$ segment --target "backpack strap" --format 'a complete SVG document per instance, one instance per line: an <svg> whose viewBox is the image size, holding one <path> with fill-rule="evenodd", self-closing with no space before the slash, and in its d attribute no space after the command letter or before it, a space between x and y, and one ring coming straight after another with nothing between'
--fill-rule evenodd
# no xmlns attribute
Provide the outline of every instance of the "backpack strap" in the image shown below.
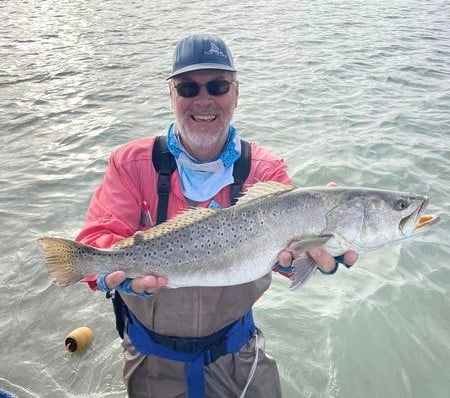
<svg viewBox="0 0 450 398"><path fill-rule="evenodd" d="M118 291L114 290L115 291L110 291L106 293L106 298L112 299L113 309L115 316L115 326L118 333L121 339L124 339L125 326L125 311L124 313L126 307L124 302Z"/></svg>
<svg viewBox="0 0 450 398"><path fill-rule="evenodd" d="M176 170L176 163L174 157L168 150L165 136L157 136L154 143L152 155L153 165L158 174L157 190L158 194L157 225L163 222L167 219L168 201L170 190L170 180L171 174Z"/></svg>
<svg viewBox="0 0 450 398"><path fill-rule="evenodd" d="M167 147L165 136L157 136L154 143L152 155L153 165L158 174L157 193L158 191L157 224L163 223L167 218L168 201L170 190L170 177L176 168L176 163L174 158ZM246 141L241 139L241 155L234 165L233 172L233 177L234 181L230 186L230 204L235 205L241 193L243 185L249 174L251 166L251 145Z"/></svg>
<svg viewBox="0 0 450 398"><path fill-rule="evenodd" d="M251 166L251 145L246 141L241 139L241 154L238 160L234 163L233 174L234 182L230 186L230 202L231 206L235 205L237 201L241 194L243 185L249 174Z"/></svg>

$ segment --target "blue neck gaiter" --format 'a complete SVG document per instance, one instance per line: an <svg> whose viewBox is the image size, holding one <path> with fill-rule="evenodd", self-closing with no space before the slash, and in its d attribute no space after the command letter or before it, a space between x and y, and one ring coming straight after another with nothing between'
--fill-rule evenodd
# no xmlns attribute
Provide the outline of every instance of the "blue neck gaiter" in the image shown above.
<svg viewBox="0 0 450 398"><path fill-rule="evenodd" d="M215 195L224 187L234 182L233 175L233 166L235 161L240 157L241 149L240 141L237 130L233 125L229 127L228 138L223 150L215 161L207 162L201 162L193 158L182 145L173 123L168 127L167 136L167 145L169 150L175 158L181 181L183 193L188 199L199 202L211 199Z"/></svg>

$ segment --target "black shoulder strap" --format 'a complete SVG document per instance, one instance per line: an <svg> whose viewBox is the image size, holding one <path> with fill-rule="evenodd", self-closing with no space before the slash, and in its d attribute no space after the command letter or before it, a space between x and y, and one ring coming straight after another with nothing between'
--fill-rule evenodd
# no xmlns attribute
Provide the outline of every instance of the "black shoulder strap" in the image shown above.
<svg viewBox="0 0 450 398"><path fill-rule="evenodd" d="M152 154L153 165L158 174L157 190L158 194L157 225L165 221L167 217L168 201L170 190L170 177L176 168L176 163L174 158L167 148L165 136L157 136L154 143Z"/></svg>
<svg viewBox="0 0 450 398"><path fill-rule="evenodd" d="M159 173L157 187L158 197L157 224L164 222L167 218L168 201L170 190L170 177L176 168L176 163L174 158L167 148L165 136L157 136L153 148L152 156L154 169ZM234 183L230 185L230 201L231 205L235 205L242 191L242 187L249 174L251 166L251 145L246 141L241 139L241 155L234 165L233 172Z"/></svg>
<svg viewBox="0 0 450 398"><path fill-rule="evenodd" d="M122 298L117 290L113 291L115 292L110 292L110 291L106 293L106 298L111 298L112 300L113 308L115 316L115 323L116 329L119 335L122 339L124 338L125 324L125 316L124 312L126 307L124 302Z"/></svg>
<svg viewBox="0 0 450 398"><path fill-rule="evenodd" d="M230 201L231 205L235 205L241 193L243 185L249 174L251 166L251 145L246 141L241 139L241 154L239 158L234 165L233 172L234 183L230 185Z"/></svg>

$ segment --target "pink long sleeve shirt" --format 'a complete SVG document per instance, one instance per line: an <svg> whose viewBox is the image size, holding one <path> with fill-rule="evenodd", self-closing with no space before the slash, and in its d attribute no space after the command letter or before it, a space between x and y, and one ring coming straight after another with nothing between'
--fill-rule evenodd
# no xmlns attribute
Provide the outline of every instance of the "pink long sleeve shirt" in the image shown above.
<svg viewBox="0 0 450 398"><path fill-rule="evenodd" d="M151 220L156 220L158 198L156 189L157 173L153 167L152 160L152 149L154 141L154 136L133 141L113 152L103 181L94 194L88 210L86 223L77 237L77 241L99 248L109 248L117 242L132 235L137 231L146 229L155 225L142 225L143 213L150 211ZM247 187L259 181L274 181L291 184L285 163L267 150L253 143L251 146L252 152L251 170L245 183ZM171 176L171 192L168 205L168 220L178 213L187 209L189 205L182 191L177 169ZM200 202L197 206L208 207L212 199L223 207L229 207L229 188L225 187L209 201Z"/></svg>
<svg viewBox="0 0 450 398"><path fill-rule="evenodd" d="M117 242L141 230L145 230L153 226L156 219L158 201L156 183L158 176L152 162L152 152L154 137L135 140L121 147L112 153L104 180L94 193L88 210L86 222L76 240L91 246L101 248L109 248ZM275 181L287 184L291 183L285 163L266 149L252 143L251 148L252 155L250 172L244 188L259 181ZM168 219L187 209L189 205L182 191L178 172L176 169L171 178L171 192L168 205ZM229 188L227 186L209 200L197 204L202 207L208 207L212 199L222 207L229 207ZM95 275L83 279L92 289L96 290Z"/></svg>
<svg viewBox="0 0 450 398"><path fill-rule="evenodd" d="M157 173L153 167L152 154L154 137L135 140L121 147L112 153L104 180L94 193L88 210L86 223L77 237L78 241L94 247L107 248L140 230L144 230L154 225L149 219L156 220L157 212ZM172 289L160 289L158 293L147 299L127 296L122 296L126 304L146 327L162 334L178 336L203 336L213 333L242 316L264 292L270 286L271 274L243 285L221 287L195 287ZM276 181L287 184L291 183L285 163L262 147L252 143L251 150L252 156L250 173L244 185L248 186L260 181ZM171 190L168 206L168 218L172 218L178 213L187 209L189 205L182 192L178 171L171 175ZM225 187L210 200L197 204L206 208L212 199L224 208L229 206L229 188ZM96 289L95 276L84 279L92 289Z"/></svg>

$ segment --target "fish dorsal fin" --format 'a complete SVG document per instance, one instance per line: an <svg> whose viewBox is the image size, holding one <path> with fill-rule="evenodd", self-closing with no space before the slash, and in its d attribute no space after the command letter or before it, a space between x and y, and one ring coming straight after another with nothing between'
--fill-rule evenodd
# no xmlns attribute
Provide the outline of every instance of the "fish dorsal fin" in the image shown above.
<svg viewBox="0 0 450 398"><path fill-rule="evenodd" d="M258 182L249 188L242 197L238 200L237 205L241 205L249 202L255 200L289 191L295 188L290 185L285 184L273 181L269 181L267 182Z"/></svg>
<svg viewBox="0 0 450 398"><path fill-rule="evenodd" d="M117 249L121 249L129 247L139 243L140 242L152 240L188 226L205 219L222 210L218 209L204 208L198 207L196 208L192 208L178 215L172 219L162 223L144 232L140 232L115 244L112 248Z"/></svg>

